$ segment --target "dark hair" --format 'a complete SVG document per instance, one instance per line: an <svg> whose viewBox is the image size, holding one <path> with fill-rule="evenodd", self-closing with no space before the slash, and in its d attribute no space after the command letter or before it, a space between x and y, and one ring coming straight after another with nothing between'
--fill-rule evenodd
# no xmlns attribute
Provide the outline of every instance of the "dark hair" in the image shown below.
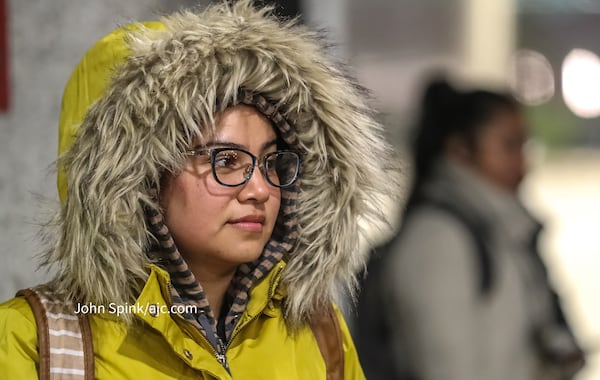
<svg viewBox="0 0 600 380"><path fill-rule="evenodd" d="M414 133L413 148L414 179L410 198L413 199L420 190L421 185L429 178L434 164L444 152L446 143L450 137L457 136L463 138L471 149L476 150L476 138L479 131L500 112L505 110L516 111L519 107L517 101L509 94L500 93L479 89L463 92L456 89L449 84L446 79L438 77L429 82L425 90L421 105L420 115Z"/></svg>

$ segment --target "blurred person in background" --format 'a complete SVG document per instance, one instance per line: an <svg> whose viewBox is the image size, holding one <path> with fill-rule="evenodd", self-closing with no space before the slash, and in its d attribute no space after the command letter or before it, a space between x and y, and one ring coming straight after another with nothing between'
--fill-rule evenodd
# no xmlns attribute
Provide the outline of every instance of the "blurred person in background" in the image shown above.
<svg viewBox="0 0 600 380"><path fill-rule="evenodd" d="M398 234L378 250L369 269L359 306L357 346L368 379L438 380L510 380L570 379L583 366L584 357L567 324L555 294L550 288L545 269L536 248L541 226L529 213L518 199L517 192L527 170L523 149L527 139L527 128L519 105L510 95L477 89L465 93L457 90L441 77L430 82L426 88L416 131L413 154L415 173L404 219Z"/></svg>
<svg viewBox="0 0 600 380"><path fill-rule="evenodd" d="M330 62L317 34L294 22L277 19L268 8L257 8L249 0L223 1L203 10L177 12L158 21L121 27L100 40L89 50L74 71L64 92L60 126L59 191L61 201L44 264L58 270L51 283L23 291L0 306L0 377L6 379L62 378L143 379L365 379L354 346L341 313L332 303L339 286L354 287L357 270L364 265L368 254L357 248L365 231L359 219L383 220L383 210L372 200L392 191L393 176L386 172L390 151L383 138L381 125L372 118L364 89Z"/></svg>

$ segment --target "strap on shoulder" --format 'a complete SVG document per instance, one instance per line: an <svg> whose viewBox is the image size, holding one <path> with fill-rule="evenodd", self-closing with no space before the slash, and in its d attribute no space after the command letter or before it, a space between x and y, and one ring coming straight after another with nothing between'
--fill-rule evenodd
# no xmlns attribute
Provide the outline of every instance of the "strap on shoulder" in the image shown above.
<svg viewBox="0 0 600 380"><path fill-rule="evenodd" d="M83 358L84 362L85 380L95 380L95 358L93 345L93 341L90 323L87 314L79 314L78 316L80 329L81 329L83 351L84 355Z"/></svg>
<svg viewBox="0 0 600 380"><path fill-rule="evenodd" d="M35 318L37 327L39 364L38 374L40 380L50 380L50 354L49 331L48 322L46 314L46 310L40 298L36 292L29 288L20 290L16 294L16 296L21 296L26 299L31 308Z"/></svg>
<svg viewBox="0 0 600 380"><path fill-rule="evenodd" d="M451 216L457 221L461 223L469 232L475 247L476 262L479 272L479 286L480 294L484 297L491 293L494 284L495 276L492 257L490 250L488 246L488 242L490 235L487 225L480 220L468 215L457 206L447 202L435 200L428 200L423 203L445 212Z"/></svg>
<svg viewBox="0 0 600 380"><path fill-rule="evenodd" d="M36 321L38 334L39 368L39 380L51 380L72 379L93 380L95 376L93 342L89 320L85 314L75 314L73 305L65 303L63 298L49 286L43 285L32 288L20 290L17 295L25 298L31 307Z"/></svg>
<svg viewBox="0 0 600 380"><path fill-rule="evenodd" d="M329 304L328 309L311 324L311 328L317 342L326 365L326 380L344 380L344 357L342 335L338 317L332 305Z"/></svg>

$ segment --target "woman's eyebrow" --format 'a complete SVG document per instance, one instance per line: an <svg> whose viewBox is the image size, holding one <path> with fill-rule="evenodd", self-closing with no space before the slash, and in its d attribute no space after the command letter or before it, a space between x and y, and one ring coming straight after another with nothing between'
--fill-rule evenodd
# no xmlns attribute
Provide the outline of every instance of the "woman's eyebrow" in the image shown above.
<svg viewBox="0 0 600 380"><path fill-rule="evenodd" d="M215 140L207 143L205 145L197 146L194 149L221 147L235 148L239 149L248 150L248 147L243 145L231 142ZM265 150L272 146L277 146L277 139L274 139L264 143L261 147L261 151Z"/></svg>
<svg viewBox="0 0 600 380"><path fill-rule="evenodd" d="M196 148L205 148L220 147L224 147L242 149L247 150L247 147L244 146L236 143L223 141L216 140L207 143L204 145L199 146Z"/></svg>
<svg viewBox="0 0 600 380"><path fill-rule="evenodd" d="M277 144L277 140L276 138L263 144L261 150L263 151L267 149L272 146L276 146Z"/></svg>

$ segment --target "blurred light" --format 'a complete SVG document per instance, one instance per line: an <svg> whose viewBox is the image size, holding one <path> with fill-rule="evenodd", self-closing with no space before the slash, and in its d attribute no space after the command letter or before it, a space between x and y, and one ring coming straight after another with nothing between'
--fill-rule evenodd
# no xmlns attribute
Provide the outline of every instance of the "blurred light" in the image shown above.
<svg viewBox="0 0 600 380"><path fill-rule="evenodd" d="M582 49L573 49L565 58L562 68L562 79L563 97L568 107L578 116L585 118L592 118L600 116L600 59L597 55L590 51Z"/></svg>
<svg viewBox="0 0 600 380"><path fill-rule="evenodd" d="M555 92L555 83L553 70L551 64L545 56L538 52L531 50L520 50L513 55L509 83L516 98L523 103L529 105L539 105L544 103L551 99Z"/></svg>

